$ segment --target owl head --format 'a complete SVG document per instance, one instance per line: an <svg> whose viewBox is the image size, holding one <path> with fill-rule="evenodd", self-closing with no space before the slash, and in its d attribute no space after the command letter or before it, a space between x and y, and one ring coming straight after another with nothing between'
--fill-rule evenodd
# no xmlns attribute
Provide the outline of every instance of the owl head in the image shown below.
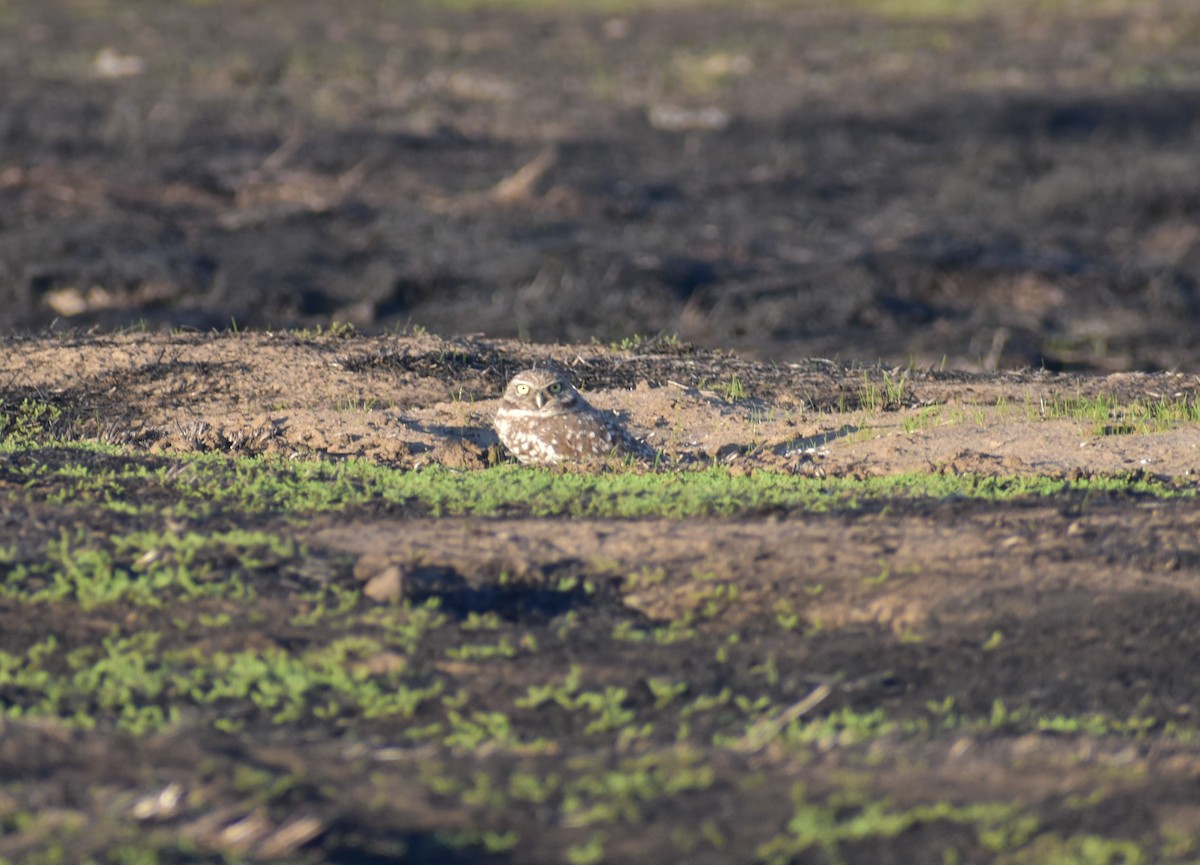
<svg viewBox="0 0 1200 865"><path fill-rule="evenodd" d="M542 416L552 416L576 411L586 403L565 374L552 369L532 368L518 372L510 381L503 396L501 406L502 410L519 410Z"/></svg>

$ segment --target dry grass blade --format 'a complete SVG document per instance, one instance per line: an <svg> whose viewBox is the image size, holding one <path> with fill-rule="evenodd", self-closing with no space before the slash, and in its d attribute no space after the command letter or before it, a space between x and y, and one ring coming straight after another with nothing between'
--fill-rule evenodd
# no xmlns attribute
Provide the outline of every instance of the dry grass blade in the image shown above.
<svg viewBox="0 0 1200 865"><path fill-rule="evenodd" d="M754 753L762 749L790 723L800 718L816 708L832 694L832 688L825 683L816 688L801 700L776 715L759 721L734 745L734 750L746 754Z"/></svg>

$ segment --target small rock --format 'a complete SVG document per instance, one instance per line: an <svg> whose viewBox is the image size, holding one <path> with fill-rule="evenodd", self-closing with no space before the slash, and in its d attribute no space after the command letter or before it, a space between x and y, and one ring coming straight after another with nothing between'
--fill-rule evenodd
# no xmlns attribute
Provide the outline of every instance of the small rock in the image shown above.
<svg viewBox="0 0 1200 865"><path fill-rule="evenodd" d="M404 576L400 567L396 565L390 565L366 580L363 590L364 594L374 600L382 602L395 601L402 597L404 586Z"/></svg>
<svg viewBox="0 0 1200 865"><path fill-rule="evenodd" d="M377 555L363 554L354 564L353 575L356 580L364 583L363 591L366 596L377 601L386 602L399 600L403 596L405 579L405 571L399 564Z"/></svg>

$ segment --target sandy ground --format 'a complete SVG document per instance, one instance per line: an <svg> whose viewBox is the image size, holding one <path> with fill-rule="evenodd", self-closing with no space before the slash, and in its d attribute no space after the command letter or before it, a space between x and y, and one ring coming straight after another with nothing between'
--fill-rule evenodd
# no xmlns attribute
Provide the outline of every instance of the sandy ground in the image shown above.
<svg viewBox="0 0 1200 865"><path fill-rule="evenodd" d="M1119 373L1103 377L1030 372L981 375L884 368L849 369L828 361L767 365L750 363L731 355L682 349L615 351L599 345L549 346L477 338L445 339L430 336L302 339L283 333L236 335L128 335L11 341L0 374L12 393L44 395L91 420L96 431L160 451L220 450L367 458L404 467L435 463L465 468L483 468L497 440L491 424L505 381L518 369L544 362L564 366L596 407L619 413L634 432L663 450L671 464L694 465L722 461L745 466L834 474L884 475L931 470L1062 475L1140 471L1172 478L1189 477L1200 465L1200 441L1188 425L1169 425L1151 434L1125 434L1121 416L1055 418L1055 404L1107 397L1124 404L1195 401L1200 375Z"/></svg>

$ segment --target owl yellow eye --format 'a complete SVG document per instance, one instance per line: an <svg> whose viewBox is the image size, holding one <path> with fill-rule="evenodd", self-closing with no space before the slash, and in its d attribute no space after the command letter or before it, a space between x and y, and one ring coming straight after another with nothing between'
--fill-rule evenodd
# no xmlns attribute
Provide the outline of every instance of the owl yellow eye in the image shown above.
<svg viewBox="0 0 1200 865"><path fill-rule="evenodd" d="M547 390L551 393L559 393L562 389L562 384L557 382L548 386Z"/></svg>
<svg viewBox="0 0 1200 865"><path fill-rule="evenodd" d="M518 384L516 388L516 394L523 395L528 394L530 390L530 386L526 384Z"/></svg>

